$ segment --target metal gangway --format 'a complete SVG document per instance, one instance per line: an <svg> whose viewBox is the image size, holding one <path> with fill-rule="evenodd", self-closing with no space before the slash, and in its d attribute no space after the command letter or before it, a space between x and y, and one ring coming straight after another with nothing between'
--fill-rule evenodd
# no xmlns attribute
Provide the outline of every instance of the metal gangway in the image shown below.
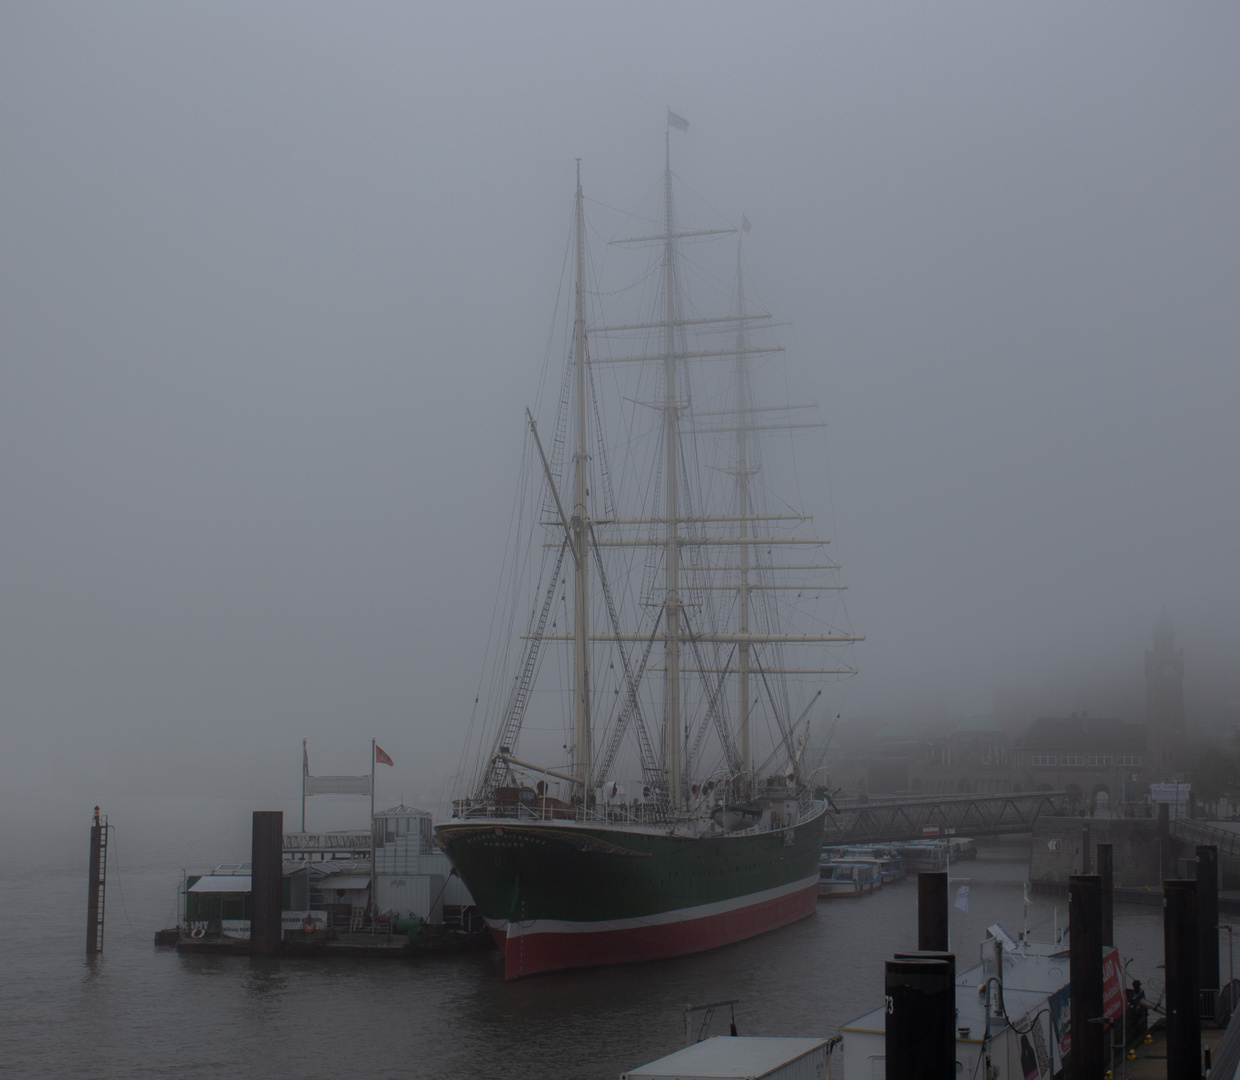
<svg viewBox="0 0 1240 1080"><path fill-rule="evenodd" d="M938 835L953 833L973 837L1029 832L1037 820L1049 816L1061 816L1068 811L1068 794L1062 790L1029 792L927 796L890 796L863 802L859 800L838 801L828 815L824 835L824 844L851 844L906 840L924 836L926 826L938 826Z"/></svg>

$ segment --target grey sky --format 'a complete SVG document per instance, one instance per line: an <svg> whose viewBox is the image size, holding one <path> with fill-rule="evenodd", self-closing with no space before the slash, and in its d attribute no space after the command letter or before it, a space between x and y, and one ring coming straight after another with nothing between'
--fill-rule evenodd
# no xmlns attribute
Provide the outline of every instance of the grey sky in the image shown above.
<svg viewBox="0 0 1240 1080"><path fill-rule="evenodd" d="M0 14L0 719L0 781L11 787L203 786L230 772L296 779L298 739L309 735L327 772L364 767L370 734L396 757L409 791L432 790L455 768L490 614L525 404L534 398L561 268L577 156L591 198L629 208L658 180L666 106L691 120L674 153L677 174L722 215L751 218L748 263L828 421L829 471L802 478L807 503L833 519L855 629L867 635L846 705L851 713L987 712L995 686L1139 682L1140 653L1164 602L1188 651L1189 689L1207 710L1237 689L1240 270L1240 67L1234 62L1240 14L1232 5L417 5L8 3Z"/></svg>

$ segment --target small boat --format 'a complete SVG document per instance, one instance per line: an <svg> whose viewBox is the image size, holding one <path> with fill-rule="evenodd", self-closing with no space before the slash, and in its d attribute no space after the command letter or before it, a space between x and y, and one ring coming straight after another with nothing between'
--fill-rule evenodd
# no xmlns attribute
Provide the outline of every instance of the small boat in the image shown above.
<svg viewBox="0 0 1240 1080"><path fill-rule="evenodd" d="M977 844L974 839L966 837L951 837L949 841L952 860L956 861L976 858L978 853Z"/></svg>
<svg viewBox="0 0 1240 1080"><path fill-rule="evenodd" d="M884 883L877 860L860 858L845 859L825 859L820 863L819 898L833 898L849 896L856 896L875 891Z"/></svg>
<svg viewBox="0 0 1240 1080"><path fill-rule="evenodd" d="M944 840L917 840L895 845L908 871L932 871L943 870L947 865L949 848Z"/></svg>
<svg viewBox="0 0 1240 1080"><path fill-rule="evenodd" d="M832 860L863 858L875 860L878 864L883 884L891 884L903 879L906 873L904 860L898 851L889 845L864 845L860 846L829 846L823 848L824 856Z"/></svg>

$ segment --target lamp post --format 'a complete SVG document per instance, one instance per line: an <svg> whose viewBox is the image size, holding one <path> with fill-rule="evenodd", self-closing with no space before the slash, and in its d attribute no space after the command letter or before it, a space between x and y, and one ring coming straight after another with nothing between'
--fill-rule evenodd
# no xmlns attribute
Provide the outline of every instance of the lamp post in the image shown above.
<svg viewBox="0 0 1240 1080"><path fill-rule="evenodd" d="M1122 1016L1122 1073L1124 1080L1126 1080L1127 1046L1126 1026L1129 1007L1127 996L1127 969L1135 958L1130 958L1123 966L1121 977L1121 991L1123 1011Z"/></svg>
<svg viewBox="0 0 1240 1080"><path fill-rule="evenodd" d="M1110 1066L1108 1071L1113 1077L1114 1055L1113 1028L1114 1027L1113 1020L1105 1016L1088 1019L1088 1023L1101 1025L1104 1031L1108 1036L1108 1042L1110 1053Z"/></svg>

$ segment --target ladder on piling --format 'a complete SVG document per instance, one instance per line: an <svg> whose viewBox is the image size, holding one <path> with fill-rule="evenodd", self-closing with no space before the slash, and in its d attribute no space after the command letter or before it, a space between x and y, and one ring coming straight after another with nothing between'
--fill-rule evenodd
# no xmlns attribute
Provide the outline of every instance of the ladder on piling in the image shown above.
<svg viewBox="0 0 1240 1080"><path fill-rule="evenodd" d="M95 806L91 830L90 873L88 885L88 918L86 950L88 955L98 954L103 952L106 890L106 874L108 827L106 815L100 817L99 806Z"/></svg>

